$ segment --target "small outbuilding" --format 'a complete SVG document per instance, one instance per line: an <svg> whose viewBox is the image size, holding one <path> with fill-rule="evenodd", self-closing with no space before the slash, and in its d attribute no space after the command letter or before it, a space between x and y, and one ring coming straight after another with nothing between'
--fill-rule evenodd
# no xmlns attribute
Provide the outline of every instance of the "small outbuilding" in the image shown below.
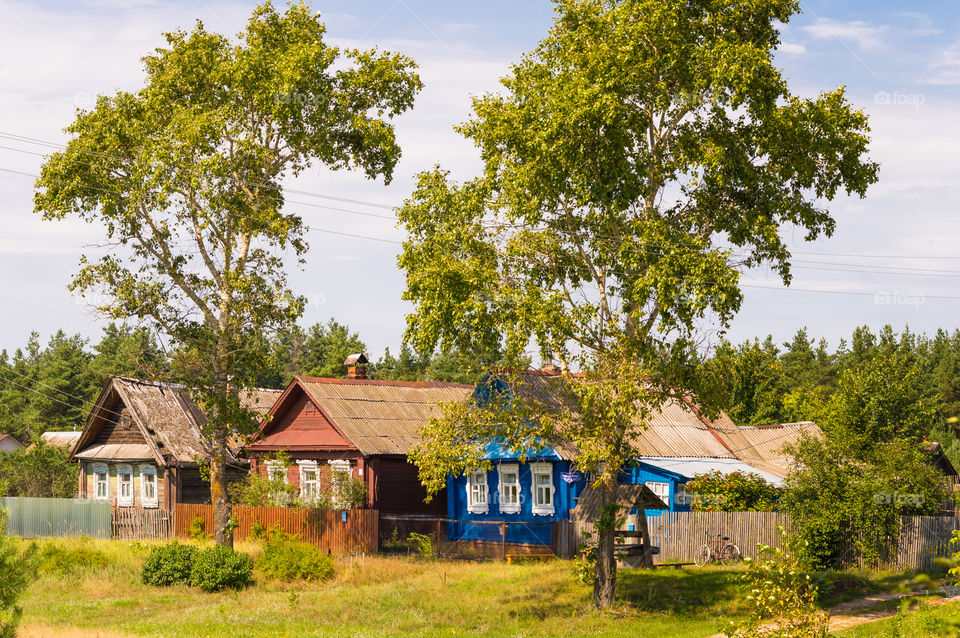
<svg viewBox="0 0 960 638"><path fill-rule="evenodd" d="M0 452L7 452L21 450L25 447L20 441L13 436L8 434L0 434Z"/></svg>

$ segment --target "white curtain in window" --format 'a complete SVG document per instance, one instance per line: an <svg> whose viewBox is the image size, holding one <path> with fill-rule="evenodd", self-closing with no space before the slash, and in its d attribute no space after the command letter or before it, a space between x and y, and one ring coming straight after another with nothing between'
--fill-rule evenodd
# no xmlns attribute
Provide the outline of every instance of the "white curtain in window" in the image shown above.
<svg viewBox="0 0 960 638"><path fill-rule="evenodd" d="M143 508L154 508L158 507L159 500L158 493L158 474L156 468L150 465L140 466L140 472L141 500Z"/></svg>
<svg viewBox="0 0 960 638"><path fill-rule="evenodd" d="M117 505L123 507L130 507L134 505L133 480L133 471L131 467L127 466L120 466L117 470Z"/></svg>
<svg viewBox="0 0 960 638"><path fill-rule="evenodd" d="M467 500L467 509L469 513L480 514L485 514L489 512L487 477L486 471L482 470L474 470L467 474L466 492Z"/></svg>
<svg viewBox="0 0 960 638"><path fill-rule="evenodd" d="M554 497L555 490L553 478L553 463L531 463L533 507L532 508L533 513L537 515L551 515L555 514Z"/></svg>
<svg viewBox="0 0 960 638"><path fill-rule="evenodd" d="M500 464L499 469L499 508L501 512L509 514L520 512L520 498L519 465L515 464Z"/></svg>

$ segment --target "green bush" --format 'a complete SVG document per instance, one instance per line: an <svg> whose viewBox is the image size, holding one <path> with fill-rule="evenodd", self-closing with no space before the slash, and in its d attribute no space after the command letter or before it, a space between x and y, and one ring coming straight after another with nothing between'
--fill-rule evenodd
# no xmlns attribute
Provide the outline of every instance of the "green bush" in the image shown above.
<svg viewBox="0 0 960 638"><path fill-rule="evenodd" d="M174 541L165 545L154 547L145 561L142 570L141 579L144 584L156 586L167 586L189 583L197 550L194 546L188 545Z"/></svg>
<svg viewBox="0 0 960 638"><path fill-rule="evenodd" d="M278 533L268 534L258 566L267 576L278 579L287 580L299 579L304 580L325 580L334 574L334 560L331 556L323 552L315 546Z"/></svg>
<svg viewBox="0 0 960 638"><path fill-rule="evenodd" d="M31 543L22 551L20 547L21 543L16 539L6 535L7 511L0 508L0 638L14 638L23 611L17 603L36 576L36 543Z"/></svg>
<svg viewBox="0 0 960 638"><path fill-rule="evenodd" d="M190 584L208 592L218 591L228 588L239 589L252 584L252 561L247 555L239 553L228 547L220 545L216 545L196 552L193 563L190 579Z"/></svg>
<svg viewBox="0 0 960 638"><path fill-rule="evenodd" d="M188 535L194 540L201 542L211 539L211 535L207 533L204 519L198 514L191 519L188 529Z"/></svg>
<svg viewBox="0 0 960 638"><path fill-rule="evenodd" d="M44 545L38 555L38 561L37 568L40 573L49 574L70 574L82 571L93 571L105 568L110 562L106 554L84 542L77 546L71 547L53 543Z"/></svg>

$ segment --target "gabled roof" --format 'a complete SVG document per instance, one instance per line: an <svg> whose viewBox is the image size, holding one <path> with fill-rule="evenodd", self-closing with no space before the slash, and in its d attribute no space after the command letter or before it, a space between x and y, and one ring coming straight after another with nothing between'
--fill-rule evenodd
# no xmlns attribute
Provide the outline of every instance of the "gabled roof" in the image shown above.
<svg viewBox="0 0 960 638"><path fill-rule="evenodd" d="M708 418L690 399L670 399L644 424L637 418L636 426L646 426L632 443L641 457L721 459L742 462L759 472L780 479L788 475L792 467L792 460L782 452L783 445L794 442L804 435L821 436L819 428L813 422L806 422L741 428L737 426L727 414L721 411L715 418ZM492 379L506 384L511 391L526 399L531 399L552 408L562 408L563 401L555 387L560 375L555 373L531 370L523 372L494 370L480 384ZM571 445L559 443L554 446L562 458L573 461L577 452ZM511 385L510 380L519 374L522 382Z"/></svg>
<svg viewBox="0 0 960 638"><path fill-rule="evenodd" d="M152 459L161 465L192 464L207 457L200 435L200 427L206 420L206 416L190 398L182 386L122 377L111 377L104 386L92 409L79 439L73 449L71 458L125 460ZM143 437L143 443L95 443L104 426L120 417L120 404L128 410L133 424L138 428ZM253 394L250 399L252 406L259 395ZM237 462L232 457L229 462Z"/></svg>
<svg viewBox="0 0 960 638"><path fill-rule="evenodd" d="M12 435L8 434L0 434L0 442L4 442L3 441L15 443L17 445L22 448L25 446L21 443L18 439Z"/></svg>
<svg viewBox="0 0 960 638"><path fill-rule="evenodd" d="M294 379L270 411L271 418L284 410L299 389L305 392L333 429L365 455L406 455L419 440L418 431L431 416L439 414L439 403L467 400L476 386L463 384L432 382L407 382L360 379L319 378L299 376ZM322 430L299 430L297 434L297 449L326 446L327 442ZM261 423L261 439L250 446L253 450L272 448L270 444L271 419Z"/></svg>

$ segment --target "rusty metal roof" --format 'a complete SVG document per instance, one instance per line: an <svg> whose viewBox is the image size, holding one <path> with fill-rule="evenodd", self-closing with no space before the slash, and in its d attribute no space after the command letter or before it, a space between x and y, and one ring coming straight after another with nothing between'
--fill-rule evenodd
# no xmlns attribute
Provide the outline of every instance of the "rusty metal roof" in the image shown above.
<svg viewBox="0 0 960 638"><path fill-rule="evenodd" d="M336 379L305 377L297 377L293 382L301 386L314 403L339 431L364 455L405 455L419 440L418 431L430 417L440 413L439 403L465 401L470 397L476 386L463 384L432 382L398 382L363 379Z"/></svg>

